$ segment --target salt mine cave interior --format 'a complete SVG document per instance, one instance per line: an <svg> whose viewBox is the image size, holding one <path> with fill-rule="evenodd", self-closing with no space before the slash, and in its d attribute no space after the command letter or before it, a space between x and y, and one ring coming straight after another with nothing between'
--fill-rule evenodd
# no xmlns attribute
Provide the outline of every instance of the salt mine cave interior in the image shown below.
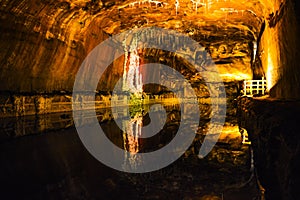
<svg viewBox="0 0 300 200"><path fill-rule="evenodd" d="M127 199L234 200L296 200L300 198L300 132L298 128L300 108L300 15L300 2L295 0L70 0L0 0L0 199L72 199Z"/></svg>

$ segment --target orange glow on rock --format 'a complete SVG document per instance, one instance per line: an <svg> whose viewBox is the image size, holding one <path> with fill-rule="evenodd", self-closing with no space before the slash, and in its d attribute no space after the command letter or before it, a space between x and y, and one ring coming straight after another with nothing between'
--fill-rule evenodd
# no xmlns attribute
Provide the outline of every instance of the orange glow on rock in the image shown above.
<svg viewBox="0 0 300 200"><path fill-rule="evenodd" d="M273 85L274 85L272 76L272 72L274 69L274 67L270 52L269 50L268 55L268 64L266 77L267 81L267 90L269 91Z"/></svg>

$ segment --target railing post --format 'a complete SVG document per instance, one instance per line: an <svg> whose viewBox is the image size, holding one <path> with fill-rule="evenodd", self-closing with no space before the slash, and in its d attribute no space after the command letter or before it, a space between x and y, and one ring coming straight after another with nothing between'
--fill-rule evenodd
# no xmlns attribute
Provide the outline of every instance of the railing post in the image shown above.
<svg viewBox="0 0 300 200"><path fill-rule="evenodd" d="M252 91L253 87L253 83L251 79L250 86L250 95L253 95L253 89Z"/></svg>
<svg viewBox="0 0 300 200"><path fill-rule="evenodd" d="M264 96L265 92L265 87L266 79L265 81L264 77L262 77L262 93Z"/></svg>
<svg viewBox="0 0 300 200"><path fill-rule="evenodd" d="M244 96L248 95L247 94L246 88L248 87L246 87L247 81L244 81Z"/></svg>

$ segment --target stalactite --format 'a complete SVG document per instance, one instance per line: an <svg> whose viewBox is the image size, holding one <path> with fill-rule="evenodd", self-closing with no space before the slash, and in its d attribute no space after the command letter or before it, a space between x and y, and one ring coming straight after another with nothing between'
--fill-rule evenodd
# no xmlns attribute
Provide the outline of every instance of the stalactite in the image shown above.
<svg viewBox="0 0 300 200"><path fill-rule="evenodd" d="M140 72L140 58L137 51L138 45L138 37L135 35L133 38L129 47L127 47L126 42L126 37L123 42L123 43L125 54L124 68L123 79L123 91L128 91L132 93L142 93L142 76Z"/></svg>

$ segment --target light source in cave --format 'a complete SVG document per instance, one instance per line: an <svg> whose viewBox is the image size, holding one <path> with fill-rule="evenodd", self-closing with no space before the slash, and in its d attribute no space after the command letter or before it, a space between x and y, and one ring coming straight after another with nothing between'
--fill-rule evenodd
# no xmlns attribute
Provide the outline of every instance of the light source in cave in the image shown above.
<svg viewBox="0 0 300 200"><path fill-rule="evenodd" d="M254 61L256 56L257 50L257 41L256 41L254 42L253 43L253 59Z"/></svg>
<svg viewBox="0 0 300 200"><path fill-rule="evenodd" d="M179 3L179 0L176 0L175 4L176 10L176 16L178 12Z"/></svg>

